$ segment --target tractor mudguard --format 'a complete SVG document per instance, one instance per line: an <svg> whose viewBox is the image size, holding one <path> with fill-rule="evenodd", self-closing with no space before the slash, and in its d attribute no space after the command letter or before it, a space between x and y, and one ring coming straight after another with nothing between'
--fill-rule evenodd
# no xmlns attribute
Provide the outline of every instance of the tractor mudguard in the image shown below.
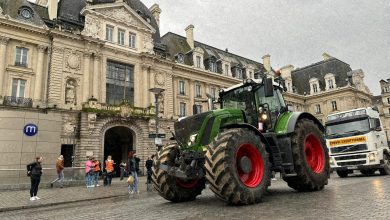
<svg viewBox="0 0 390 220"><path fill-rule="evenodd" d="M261 140L268 148L269 144L267 140L259 130L255 127L249 124L238 123L240 124L235 124L227 125L220 128L223 129L228 128L226 129L233 128L247 128L255 132L261 139ZM270 151L269 153L271 153Z"/></svg>
<svg viewBox="0 0 390 220"><path fill-rule="evenodd" d="M295 131L295 127L298 120L303 119L305 118L313 121L319 128L323 133L325 130L324 126L322 124L316 117L309 113L303 112L287 112L282 115L281 115L278 120L275 128L275 132L279 135L283 135L292 133Z"/></svg>

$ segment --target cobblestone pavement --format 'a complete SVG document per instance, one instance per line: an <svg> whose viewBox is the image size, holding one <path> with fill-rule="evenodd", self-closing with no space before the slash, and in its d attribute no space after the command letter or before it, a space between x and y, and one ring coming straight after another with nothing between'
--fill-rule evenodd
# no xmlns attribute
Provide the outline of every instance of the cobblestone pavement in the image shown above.
<svg viewBox="0 0 390 220"><path fill-rule="evenodd" d="M329 184L323 191L308 193L298 193L291 189L281 180L273 181L268 193L261 204L246 206L229 206L217 199L210 190L206 189L196 201L176 204L168 202L153 192L143 192L136 196L126 196L100 200L67 204L41 208L6 212L0 213L0 219L130 219L134 218L139 219L215 219L390 219L390 176L373 176L369 177L355 176L341 179L332 174Z"/></svg>

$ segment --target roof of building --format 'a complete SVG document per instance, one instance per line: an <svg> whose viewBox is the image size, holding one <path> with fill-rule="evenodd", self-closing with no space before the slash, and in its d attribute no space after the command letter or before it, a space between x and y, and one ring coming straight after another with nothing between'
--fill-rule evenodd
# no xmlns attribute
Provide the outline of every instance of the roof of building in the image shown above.
<svg viewBox="0 0 390 220"><path fill-rule="evenodd" d="M348 85L348 82L352 82L346 80L351 77L348 73L352 71L350 65L338 59L334 58L329 58L331 59L324 60L310 65L305 67L296 69L292 71L292 82L295 87L295 91L299 94L310 94L310 87L309 80L312 78L317 78L319 81L319 86L322 92L325 90L325 81L324 76L329 73L334 74L337 87L342 87Z"/></svg>
<svg viewBox="0 0 390 220"><path fill-rule="evenodd" d="M41 15L39 9L37 11L34 5L36 5L31 3L26 0L0 0L0 5L3 9L3 13L6 14L12 18L20 20L24 22L34 24L40 26L41 26L45 25L44 21L41 19ZM23 8L27 8L31 10L32 14L31 18L25 18L21 16L20 11Z"/></svg>
<svg viewBox="0 0 390 220"><path fill-rule="evenodd" d="M204 59L206 60L213 57L217 60L222 59L226 60L226 59L230 61L231 67L239 65L244 66L251 64L255 66L255 71L266 72L264 68L263 64L243 57L229 52L225 50L218 49L209 45L196 41L195 41L193 46L201 48L204 52ZM174 59L179 54L185 55L184 63L188 65L193 65L192 56L192 51L190 46L187 42L186 37L181 36L172 32L168 32L163 37L162 35L161 40L167 47L167 57Z"/></svg>

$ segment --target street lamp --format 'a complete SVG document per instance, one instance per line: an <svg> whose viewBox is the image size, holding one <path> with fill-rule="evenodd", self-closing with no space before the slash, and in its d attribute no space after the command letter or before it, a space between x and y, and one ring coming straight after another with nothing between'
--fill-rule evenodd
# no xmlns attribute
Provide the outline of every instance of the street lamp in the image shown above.
<svg viewBox="0 0 390 220"><path fill-rule="evenodd" d="M158 115L159 111L159 105L158 100L160 96L165 90L165 89L154 87L155 88L150 88L149 91L153 93L154 93L155 97L155 105L156 117L155 121L156 127L156 138L158 138L158 129L159 119ZM158 144L155 142L157 148L158 148Z"/></svg>

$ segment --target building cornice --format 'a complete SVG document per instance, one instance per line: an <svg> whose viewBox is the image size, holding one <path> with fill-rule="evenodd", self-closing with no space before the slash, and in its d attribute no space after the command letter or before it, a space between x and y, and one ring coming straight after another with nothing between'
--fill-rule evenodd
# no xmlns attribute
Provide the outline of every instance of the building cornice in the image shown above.
<svg viewBox="0 0 390 220"><path fill-rule="evenodd" d="M15 19L13 19L8 16L1 17L0 15L0 25L2 25L25 31L41 34L46 35L48 35L49 31L49 29L46 25L42 26L38 26L31 24L23 22L21 22Z"/></svg>

